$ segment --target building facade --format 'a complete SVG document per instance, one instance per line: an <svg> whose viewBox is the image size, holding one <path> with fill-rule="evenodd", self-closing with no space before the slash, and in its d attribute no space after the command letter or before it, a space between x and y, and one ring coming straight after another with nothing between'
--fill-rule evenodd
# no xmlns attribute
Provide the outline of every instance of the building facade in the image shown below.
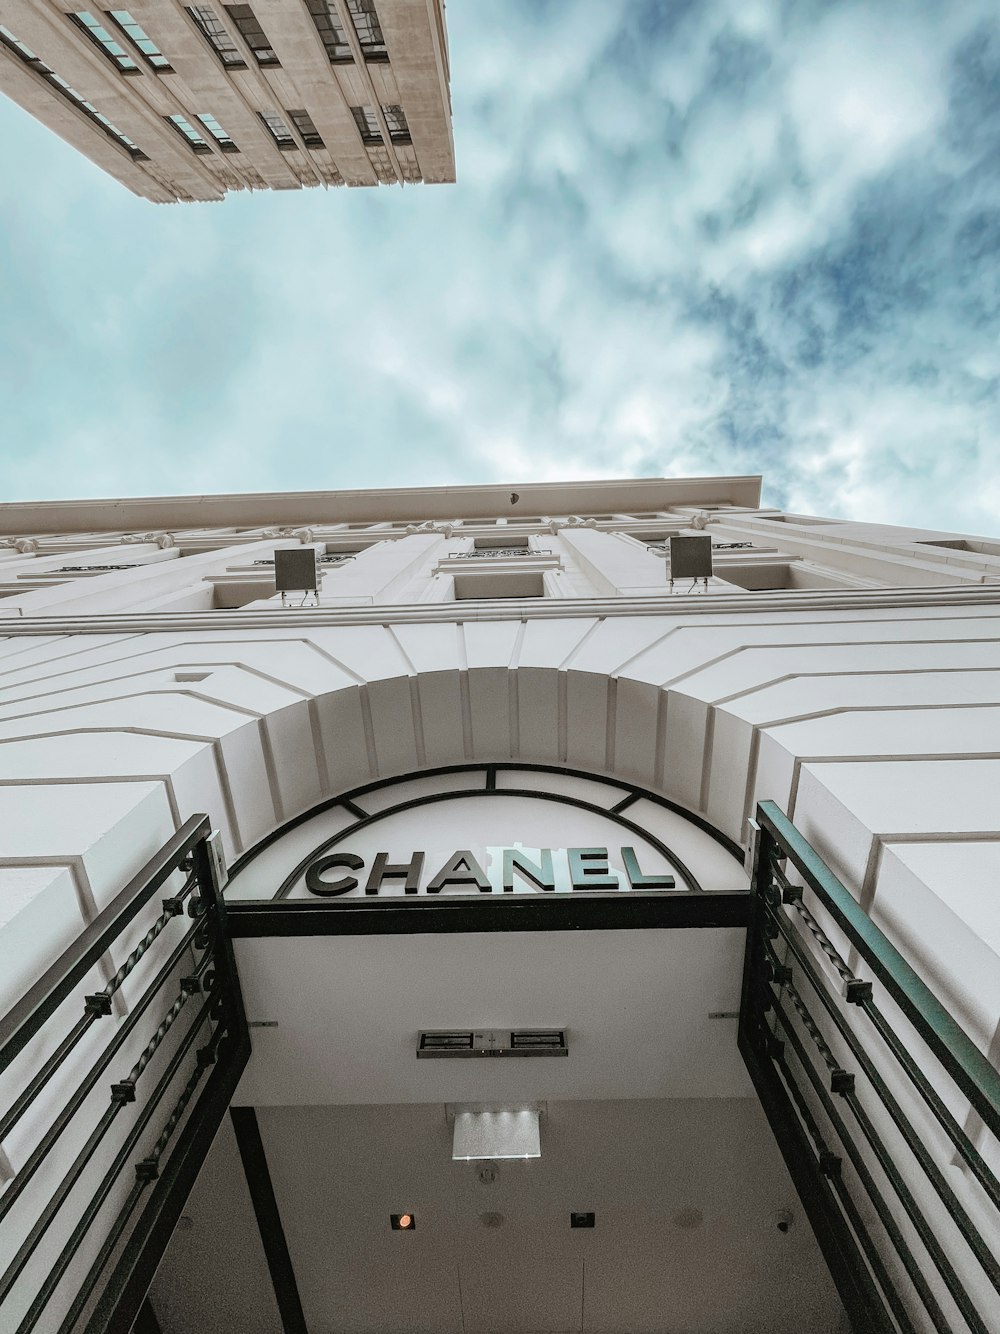
<svg viewBox="0 0 1000 1334"><path fill-rule="evenodd" d="M123 1311L163 1330L701 1330L995 1330L1000 1010L1000 540L778 512L761 504L759 477L717 477L535 485L0 505L0 943L3 953L0 1108L0 1306L9 1329L112 1330ZM201 1133L191 1093L171 1104L168 1059L206 977L229 979L240 1005L210 1011L220 1050L249 1021L246 1048L217 1099L233 1116ZM176 869L225 887L215 957L156 954L190 918L152 898L117 937L106 923L148 883L178 885ZM103 1015L132 1072L111 1086L116 1120L88 1150L105 1104L102 1036L81 1038L69 1075L60 1066L66 1014L41 993ZM542 1139L539 1163L458 1152L460 1125L532 1116ZM113 1222L131 1197L110 1168L140 1153L155 1213L142 1246ZM158 967L180 977L178 1000L151 1038L138 1017ZM86 1088L43 1155L38 1138L78 1077ZM158 1078L167 1101L145 1121L135 1086ZM289 554L314 553L316 579L284 580ZM711 573L684 563L710 544Z"/></svg>
<svg viewBox="0 0 1000 1334"><path fill-rule="evenodd" d="M0 90L140 197L157 202L221 200L228 191L455 181L447 39L442 0L259 0L249 4L185 5L179 0L138 0L128 9L79 10L61 0L10 0L0 11Z"/></svg>

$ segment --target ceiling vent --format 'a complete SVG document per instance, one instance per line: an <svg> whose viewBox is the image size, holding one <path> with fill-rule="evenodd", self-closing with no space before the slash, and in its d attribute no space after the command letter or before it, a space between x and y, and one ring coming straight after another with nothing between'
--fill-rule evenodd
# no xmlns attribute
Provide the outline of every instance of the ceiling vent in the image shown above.
<svg viewBox="0 0 1000 1334"><path fill-rule="evenodd" d="M420 1032L416 1052L417 1058L521 1057L534 1056L568 1056L567 1031L559 1029L525 1029L521 1030L449 1030Z"/></svg>

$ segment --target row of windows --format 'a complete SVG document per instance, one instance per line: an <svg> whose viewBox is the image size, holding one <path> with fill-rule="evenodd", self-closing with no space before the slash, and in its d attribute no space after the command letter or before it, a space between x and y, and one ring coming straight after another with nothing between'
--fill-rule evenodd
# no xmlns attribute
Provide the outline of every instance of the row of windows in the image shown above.
<svg viewBox="0 0 1000 1334"><path fill-rule="evenodd" d="M195 118L199 124L194 126L184 115L174 114L166 117L167 122L180 134L196 153L206 153L211 151L211 145L202 132L203 127L224 153L239 153L239 148L213 115L200 112ZM284 151L298 150L299 146L284 120L275 112L257 113L261 121L270 134L278 148ZM324 143L311 117L305 109L287 111L287 115L299 133L305 146L309 148L323 148Z"/></svg>
<svg viewBox="0 0 1000 1334"><path fill-rule="evenodd" d="M173 72L166 57L128 10L105 11L103 19L90 11L78 11L68 16L126 76L142 72L132 48L158 73ZM187 7L187 11L226 68L247 68L241 50L213 7L200 5ZM196 153L209 153L212 147L202 131L203 127L224 152L237 153L239 148L213 115L198 113L196 126L183 115L170 115L165 118ZM250 5L229 3L223 7L260 66L278 66L279 61ZM355 30L366 58L386 57L386 48L373 0L346 0ZM353 59L333 0L309 0L310 11L332 60ZM369 105L350 108L364 144L382 144L383 136L377 114ZM280 151L296 150L299 146L285 121L277 113L257 113ZM400 105L383 103L382 110L392 143L409 145L411 138L405 115ZM324 141L307 110L287 110L287 115L307 148L324 148ZM135 156L142 156L134 143L91 108L93 116ZM69 88L68 93L82 106L90 106ZM31 53L37 69L48 70ZM130 47L119 39L119 34L128 40ZM45 77L58 79L50 70Z"/></svg>
<svg viewBox="0 0 1000 1334"><path fill-rule="evenodd" d="M353 61L353 53L342 24L335 0L306 0L307 7L323 43L331 63L348 63ZM358 41L366 61L388 61L388 52L373 0L347 0L347 6Z"/></svg>
<svg viewBox="0 0 1000 1334"><path fill-rule="evenodd" d="M0 43L44 79L62 96L72 104L103 131L109 138L127 151L134 160L148 160L147 155L142 152L132 139L119 129L81 94L58 75L8 29L0 24Z"/></svg>
<svg viewBox="0 0 1000 1334"><path fill-rule="evenodd" d="M168 59L127 10L112 10L96 15L90 11L78 11L68 16L125 75L136 75L142 72L133 50L157 73L173 72ZM247 68L244 52L213 7L205 5L186 6L187 12L226 69ZM354 58L334 0L307 0L308 9L332 63L350 63ZM224 4L223 9L259 66L280 66L280 61L249 4ZM356 37L366 60L388 60L388 53L373 0L346 0ZM121 42L120 36L126 37L131 46Z"/></svg>
<svg viewBox="0 0 1000 1334"><path fill-rule="evenodd" d="M364 144L382 144L383 138L377 115L373 108L366 105L350 108ZM393 143L409 144L411 140L407 121L401 106L382 104L382 112Z"/></svg>
<svg viewBox="0 0 1000 1334"><path fill-rule="evenodd" d="M285 120L275 112L258 112L259 118L281 152L298 150L299 145ZM312 149L325 147L324 142L312 118L305 109L288 110L285 114L298 133L305 147ZM210 144L195 126L183 116L174 114L166 117L167 122L180 133L195 151L203 153L211 151ZM365 143L382 143L382 136L376 115L370 107L353 107L352 114ZM405 116L400 106L382 106L393 143L410 143L410 136ZM239 153L239 148L214 117L208 114L198 114L196 118L208 131L224 152Z"/></svg>

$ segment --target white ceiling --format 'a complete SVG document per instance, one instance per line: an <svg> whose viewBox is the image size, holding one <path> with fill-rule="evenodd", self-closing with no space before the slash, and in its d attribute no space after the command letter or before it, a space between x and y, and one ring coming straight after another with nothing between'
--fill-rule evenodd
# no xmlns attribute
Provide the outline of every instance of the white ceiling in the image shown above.
<svg viewBox="0 0 1000 1334"><path fill-rule="evenodd" d="M503 1166L494 1185L480 1185L473 1166L451 1162L451 1135L443 1106L270 1107L257 1113L310 1334L401 1334L419 1330L441 1334L553 1334L634 1331L638 1334L833 1334L846 1329L837 1299L761 1111L754 1099L709 1099L550 1103L542 1119L542 1158ZM274 1308L260 1294L261 1257L243 1182L226 1131L219 1155L226 1167L204 1175L188 1208L194 1227L177 1235L152 1292L164 1334L204 1329L273 1334ZM412 1234L391 1231L389 1213L414 1210L418 1226ZM570 1210L594 1210L594 1230L569 1229ZM774 1214L791 1207L795 1219L789 1234L777 1232ZM480 1220L484 1211L504 1215L501 1228L487 1229ZM202 1259L207 1252L220 1259L206 1283Z"/></svg>
<svg viewBox="0 0 1000 1334"><path fill-rule="evenodd" d="M253 1030L253 1054L235 1101L255 1105L648 1098L748 1097L753 1090L736 1047L736 1019L711 1019L710 1013L738 1011L745 932L738 928L666 929L246 939L234 942L249 1019L276 1021L278 1027ZM416 1061L415 1046L420 1029L566 1027L569 1041L569 1058Z"/></svg>
<svg viewBox="0 0 1000 1334"><path fill-rule="evenodd" d="M736 1021L708 1015L738 1009L744 937L740 929L684 929L255 939L235 942L248 1015L279 1026L253 1030L254 1052L235 1101L255 1106L310 1334L547 1334L632 1332L646 1334L841 1334L839 1303L736 1048ZM195 1225L175 1238L153 1291L164 1334L211 1328L247 1334L277 1334L273 1303L260 1298L261 1253L247 1192L227 1127L188 1208ZM453 1163L446 1102L543 1102L540 1160L503 1164L496 1184L480 1185L473 1165ZM527 1027L566 1027L568 1058L416 1060L415 1043L420 1028ZM418 1224L413 1234L391 1231L389 1214L413 1210ZM226 1234L218 1268L206 1281L202 1257L216 1246L219 1228ZM593 1231L568 1227L573 1210L596 1211ZM797 1221L788 1235L778 1233L774 1214L792 1208ZM503 1226L488 1230L480 1219L484 1212L503 1214Z"/></svg>

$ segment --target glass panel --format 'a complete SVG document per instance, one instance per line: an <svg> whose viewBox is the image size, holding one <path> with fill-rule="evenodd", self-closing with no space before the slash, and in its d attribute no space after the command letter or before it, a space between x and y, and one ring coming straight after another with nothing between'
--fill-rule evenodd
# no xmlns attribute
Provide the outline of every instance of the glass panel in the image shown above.
<svg viewBox="0 0 1000 1334"><path fill-rule="evenodd" d="M347 6L363 52L367 58L387 57L387 50L379 21L373 0L347 0Z"/></svg>
<svg viewBox="0 0 1000 1334"><path fill-rule="evenodd" d="M339 14L332 0L306 0L307 8L322 39L331 63L343 63L353 61L353 55L340 19Z"/></svg>
<svg viewBox="0 0 1000 1334"><path fill-rule="evenodd" d="M253 52L258 64L264 66L279 66L280 62L276 53L271 46L261 26L249 5L240 4L224 6L249 47Z"/></svg>
<svg viewBox="0 0 1000 1334"><path fill-rule="evenodd" d="M274 113L257 113L271 134L280 150L286 151L297 148L295 141L283 120Z"/></svg>
<svg viewBox="0 0 1000 1334"><path fill-rule="evenodd" d="M325 146L323 141L310 115L304 110L288 110L288 115L302 139L307 148L321 148Z"/></svg>
<svg viewBox="0 0 1000 1334"><path fill-rule="evenodd" d="M224 65L229 68L246 68L245 62L237 46L214 10L206 6L195 6L186 8Z"/></svg>
<svg viewBox="0 0 1000 1334"><path fill-rule="evenodd" d="M239 152L238 148L221 126L215 117L207 113L199 113L196 118L207 128L209 132L218 143L224 152Z"/></svg>
<svg viewBox="0 0 1000 1334"><path fill-rule="evenodd" d="M382 108L392 141L402 143L410 143L411 139L407 121L401 106L397 105L383 105Z"/></svg>
<svg viewBox="0 0 1000 1334"><path fill-rule="evenodd" d="M178 114L172 114L165 118L191 145L196 152L206 152L211 151L208 143L186 118Z"/></svg>
<svg viewBox="0 0 1000 1334"><path fill-rule="evenodd" d="M155 70L169 71L171 67L165 56L127 10L110 11L110 17L123 31Z"/></svg>
<svg viewBox="0 0 1000 1334"><path fill-rule="evenodd" d="M87 34L90 38L124 73L140 73L139 67L121 44L101 23L90 11L81 11L69 15L70 19Z"/></svg>
<svg viewBox="0 0 1000 1334"><path fill-rule="evenodd" d="M135 160L148 160L148 156L141 151L131 138L122 132L77 91L51 69L28 47L4 26L0 24L0 42L43 78L55 87L58 92L69 100L121 146L125 147Z"/></svg>
<svg viewBox="0 0 1000 1334"><path fill-rule="evenodd" d="M373 109L367 106L359 106L350 108L364 143L382 143L382 136L377 117Z"/></svg>

